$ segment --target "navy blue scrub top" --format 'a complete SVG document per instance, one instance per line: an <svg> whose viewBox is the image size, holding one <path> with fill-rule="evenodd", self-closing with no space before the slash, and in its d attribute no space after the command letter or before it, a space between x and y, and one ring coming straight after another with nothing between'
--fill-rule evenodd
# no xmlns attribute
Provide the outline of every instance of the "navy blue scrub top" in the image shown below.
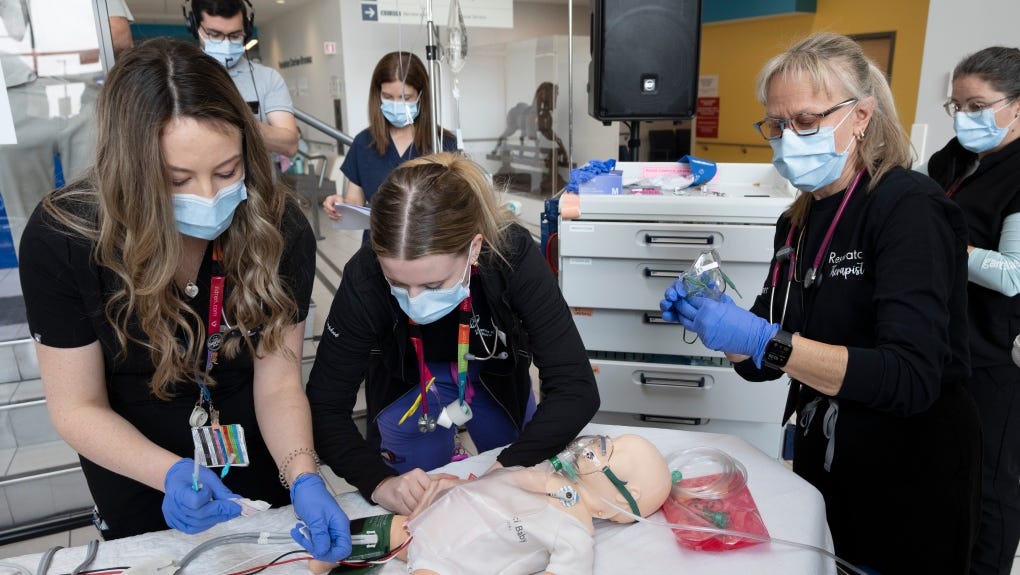
<svg viewBox="0 0 1020 575"><path fill-rule="evenodd" d="M371 140L371 136L368 129L362 131L355 137L342 165L341 170L350 182L361 187L364 192L366 202L370 201L372 196L391 171L399 165L406 161L421 155L412 143L402 156L398 154L391 138L389 142L384 156L379 156ZM456 139L443 137L443 151L456 151Z"/></svg>

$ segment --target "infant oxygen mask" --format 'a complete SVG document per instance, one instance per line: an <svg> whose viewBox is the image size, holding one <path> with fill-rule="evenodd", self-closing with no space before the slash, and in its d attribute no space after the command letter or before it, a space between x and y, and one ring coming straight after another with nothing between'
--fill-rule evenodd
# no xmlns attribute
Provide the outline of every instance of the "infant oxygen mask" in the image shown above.
<svg viewBox="0 0 1020 575"><path fill-rule="evenodd" d="M626 487L626 482L619 479L611 469L609 463L612 456L613 444L611 437L601 435L593 436L579 436L574 440L561 452L548 460L554 470L576 483L581 475L587 475L599 472L604 473L609 480L629 504L631 512L636 515L640 515L638 504ZM570 499L576 500L576 492L569 490L555 496L565 503Z"/></svg>

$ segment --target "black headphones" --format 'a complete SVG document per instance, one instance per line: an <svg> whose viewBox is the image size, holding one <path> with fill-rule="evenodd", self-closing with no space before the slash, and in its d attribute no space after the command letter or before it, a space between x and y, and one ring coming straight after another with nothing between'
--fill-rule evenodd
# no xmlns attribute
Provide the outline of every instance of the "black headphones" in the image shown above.
<svg viewBox="0 0 1020 575"><path fill-rule="evenodd" d="M250 0L241 0L241 12L243 25L244 41L245 45L253 37L254 33L255 10ZM189 32L197 39L199 39L199 17L197 17L192 7L192 0L182 0L182 10L186 26Z"/></svg>

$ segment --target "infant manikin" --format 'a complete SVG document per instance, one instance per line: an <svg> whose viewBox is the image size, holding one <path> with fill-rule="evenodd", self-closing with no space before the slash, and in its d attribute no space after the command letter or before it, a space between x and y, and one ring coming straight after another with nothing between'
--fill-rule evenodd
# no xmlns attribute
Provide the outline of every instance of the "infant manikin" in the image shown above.
<svg viewBox="0 0 1020 575"><path fill-rule="evenodd" d="M623 523L634 521L618 507L640 516L648 516L661 506L671 491L671 474L663 457L651 443L638 435L624 435L614 439L603 436L580 436L556 457L532 467L494 470L475 480L463 482L437 495L432 501L427 499L402 530L406 517L394 516L390 546L395 549L409 534L413 537L400 557L408 562L408 572L418 575L495 573L507 575L547 572L559 575L592 573L594 568L594 518ZM315 574L327 572L330 565L313 561L310 567Z"/></svg>

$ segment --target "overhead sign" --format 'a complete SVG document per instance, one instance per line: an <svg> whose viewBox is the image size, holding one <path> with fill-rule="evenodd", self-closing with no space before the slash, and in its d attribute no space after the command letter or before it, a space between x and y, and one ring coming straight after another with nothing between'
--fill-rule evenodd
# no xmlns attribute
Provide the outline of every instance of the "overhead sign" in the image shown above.
<svg viewBox="0 0 1020 575"><path fill-rule="evenodd" d="M361 0L361 18L363 22L374 22L418 25L425 21L425 9L421 0L381 0L373 1ZM460 3L466 27L513 28L513 0L474 0ZM436 25L445 26L448 20L450 0L432 0L432 20Z"/></svg>

